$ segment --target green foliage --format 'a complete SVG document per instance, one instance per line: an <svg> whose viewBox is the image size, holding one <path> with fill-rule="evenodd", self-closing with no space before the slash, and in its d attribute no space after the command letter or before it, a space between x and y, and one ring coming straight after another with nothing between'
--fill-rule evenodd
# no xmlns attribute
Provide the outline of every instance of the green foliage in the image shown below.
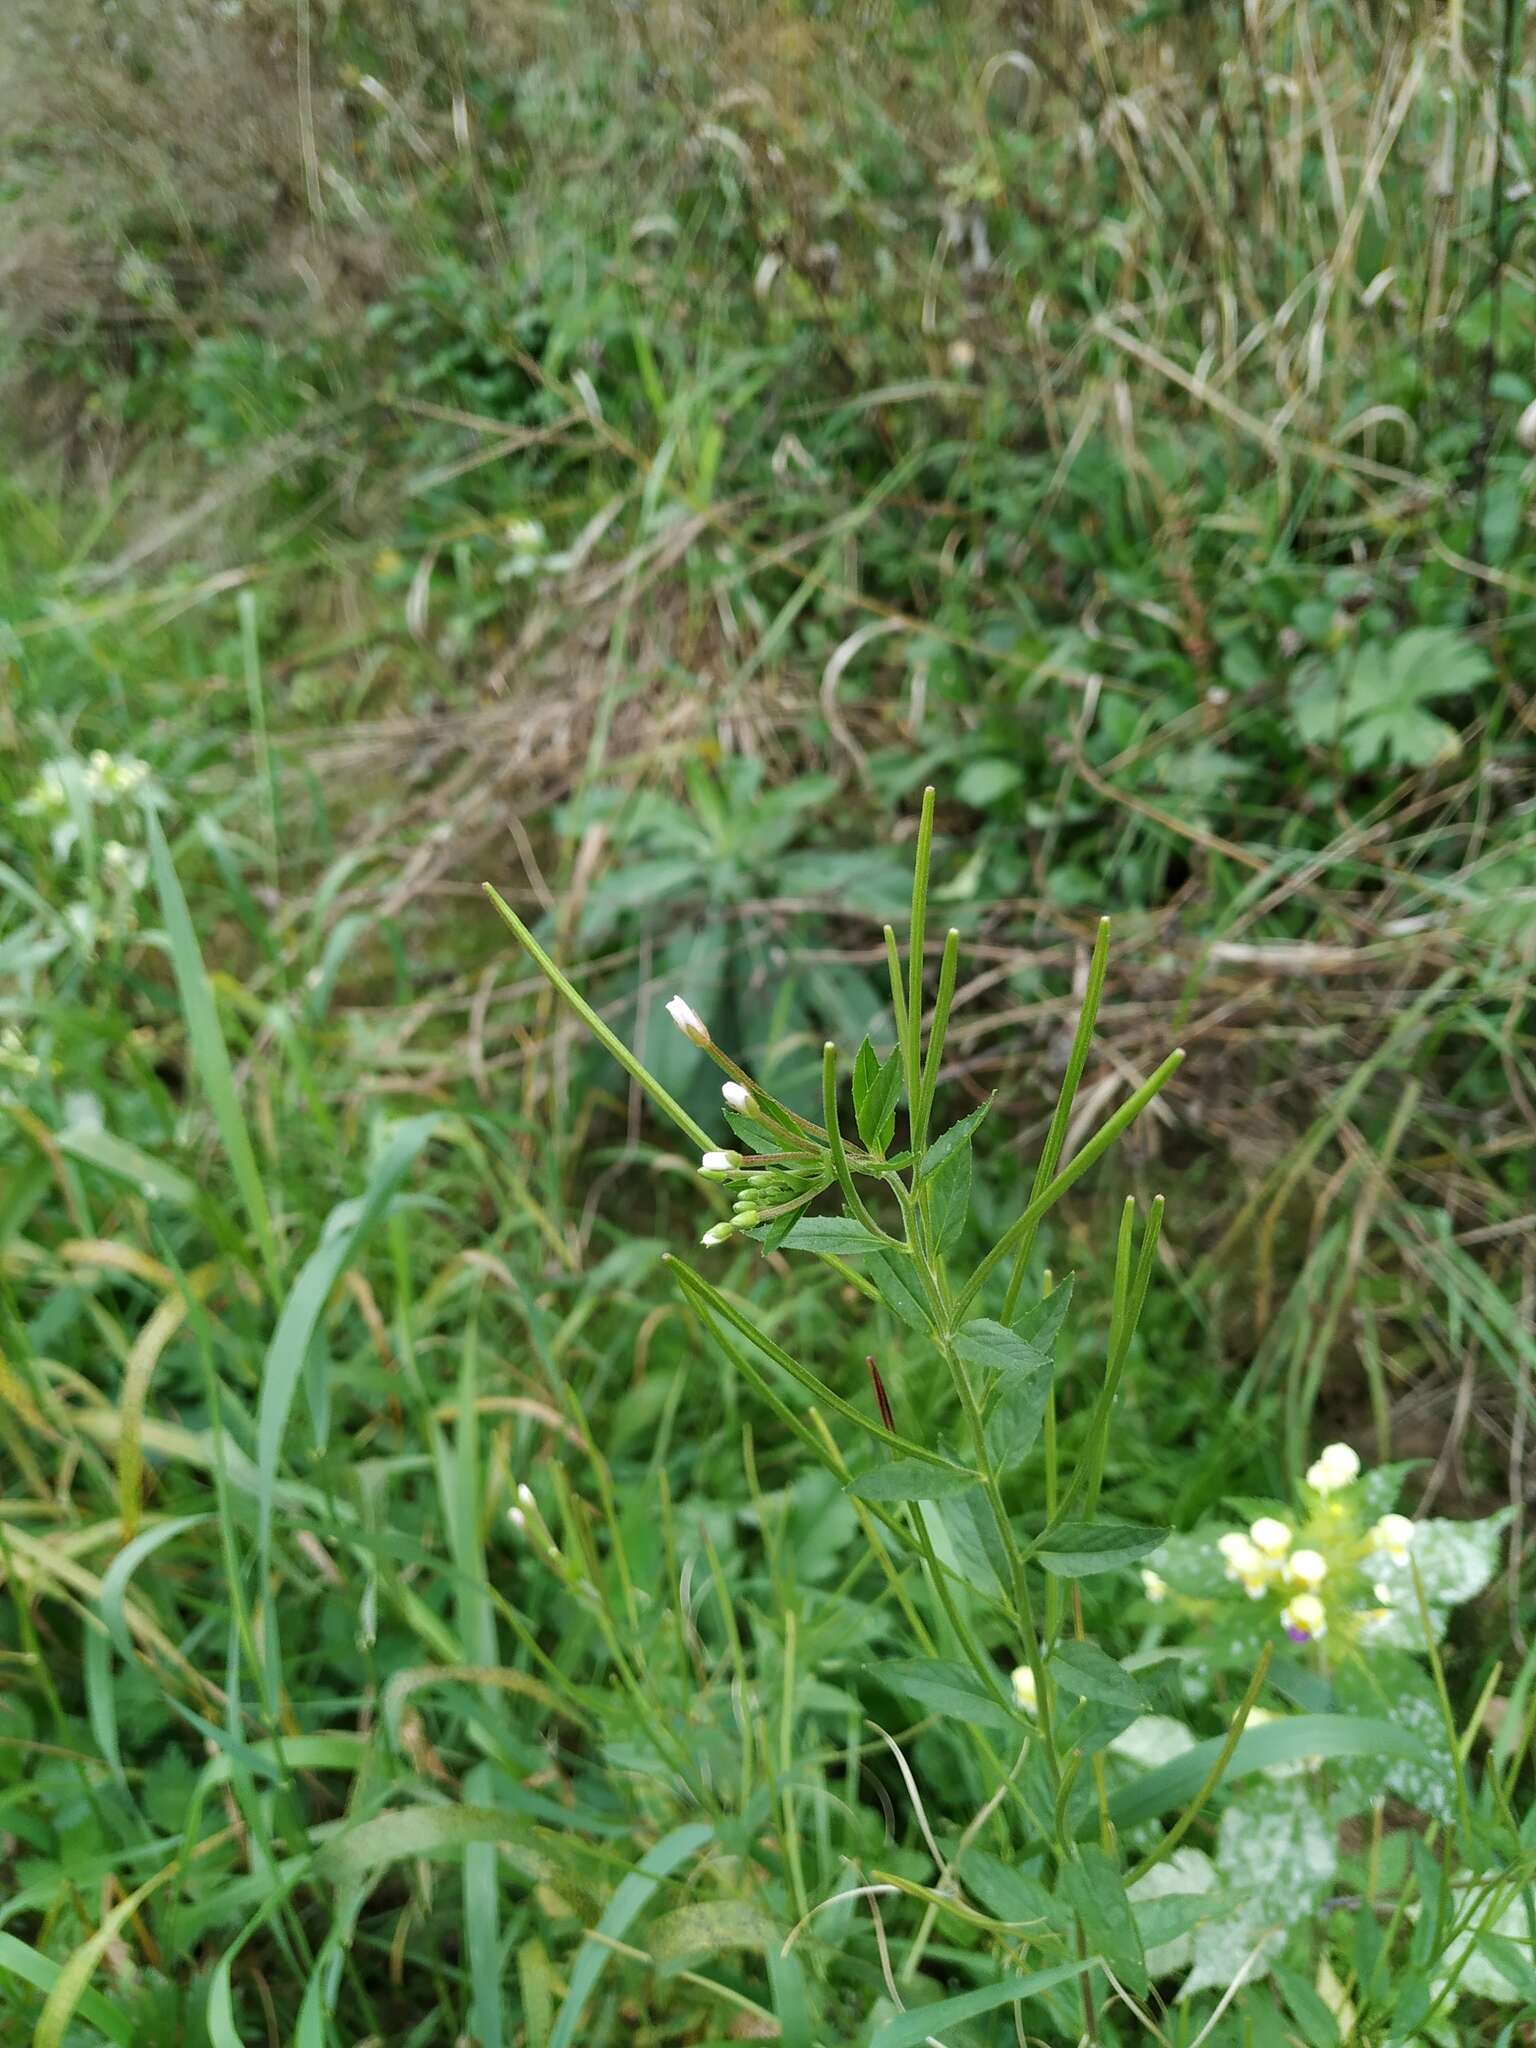
<svg viewBox="0 0 1536 2048"><path fill-rule="evenodd" d="M335 7L22 0L0 74L9 289L0 332L8 475L0 496L0 1186L0 2038L193 2044L846 2042L1501 2043L1532 2004L1529 1592L1511 1522L1536 1359L1529 1323L1531 748L1524 696L1531 386L1514 168L1532 155L1521 20L1503 105L1503 13L1102 6L1013 24L987 8L515 9L468 0ZM1269 1514L1325 1559L1321 1635L1286 1632L1302 1581L1228 1571L1218 1541ZM731 1057L724 1119L743 1163L696 1181L683 1154L723 1128L709 1063L661 1009L681 987ZM915 947L881 956L908 899L916 790L935 782ZM1308 1446L1341 1434L1376 1455L1344 1494L1308 1492ZM510 967L471 887L488 870L540 976ZM1398 1501L1417 1517L1407 1555L1364 1545Z"/></svg>

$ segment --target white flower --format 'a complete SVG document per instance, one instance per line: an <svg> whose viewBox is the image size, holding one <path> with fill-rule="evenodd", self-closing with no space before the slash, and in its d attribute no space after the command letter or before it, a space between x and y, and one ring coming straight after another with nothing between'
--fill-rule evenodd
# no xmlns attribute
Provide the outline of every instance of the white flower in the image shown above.
<svg viewBox="0 0 1536 2048"><path fill-rule="evenodd" d="M1167 1597L1169 1589L1165 1581L1153 1570L1143 1567L1140 1571L1144 1594L1150 1604L1161 1604Z"/></svg>
<svg viewBox="0 0 1536 2048"><path fill-rule="evenodd" d="M98 748L92 751L83 775L86 788L93 797L110 799L134 794L149 777L149 766L144 760L129 755L118 759L106 750Z"/></svg>
<svg viewBox="0 0 1536 2048"><path fill-rule="evenodd" d="M1300 1549L1291 1554L1287 1562L1286 1570L1290 1583L1306 1590L1313 1590L1321 1584L1327 1575L1328 1567L1326 1559L1316 1550Z"/></svg>
<svg viewBox="0 0 1536 2048"><path fill-rule="evenodd" d="M723 1084L721 1092L724 1100L729 1107L742 1114L751 1114L755 1107L754 1098L746 1087L734 1081L729 1081Z"/></svg>
<svg viewBox="0 0 1536 2048"><path fill-rule="evenodd" d="M712 1227L703 1234L700 1241L705 1248L715 1248L727 1242L734 1233L734 1225L728 1222L723 1222Z"/></svg>
<svg viewBox="0 0 1536 2048"><path fill-rule="evenodd" d="M1306 1484L1315 1491L1326 1495L1352 1484L1358 1477L1361 1469L1358 1455L1348 1444L1337 1442L1325 1447L1319 1457L1307 1470Z"/></svg>
<svg viewBox="0 0 1536 2048"><path fill-rule="evenodd" d="M26 797L17 808L24 814L56 818L62 817L68 811L68 794L59 762L49 762L39 773Z"/></svg>
<svg viewBox="0 0 1536 2048"><path fill-rule="evenodd" d="M530 1486L525 1483L520 1483L516 1489L519 1502L524 1509L536 1511L536 1498Z"/></svg>
<svg viewBox="0 0 1536 2048"><path fill-rule="evenodd" d="M543 550L546 540L545 529L539 521L531 518L520 517L507 520L503 528L503 538L509 547L521 553L535 553Z"/></svg>
<svg viewBox="0 0 1536 2048"><path fill-rule="evenodd" d="M1025 1664L1012 1671L1011 1682L1016 1702L1023 1711L1034 1714L1038 1707L1038 1691L1033 1671Z"/></svg>
<svg viewBox="0 0 1536 2048"><path fill-rule="evenodd" d="M1266 1589L1275 1571L1275 1565L1261 1553L1247 1535L1240 1532L1228 1532L1218 1539L1218 1547L1225 1561L1226 1577L1242 1585L1249 1598L1259 1598Z"/></svg>
<svg viewBox="0 0 1536 2048"><path fill-rule="evenodd" d="M526 1518L523 1510L519 1507L514 1506L508 1510L507 1518L512 1527L521 1535L526 1534Z"/></svg>
<svg viewBox="0 0 1536 2048"><path fill-rule="evenodd" d="M704 1046L711 1043L709 1031L701 1018L681 996L673 996L666 1005L667 1012L676 1026L696 1045Z"/></svg>
<svg viewBox="0 0 1536 2048"><path fill-rule="evenodd" d="M1271 1560L1278 1560L1284 1557L1292 1542L1292 1533L1286 1524L1273 1517L1263 1516L1254 1521L1250 1527L1249 1537L1255 1549L1264 1557Z"/></svg>
<svg viewBox="0 0 1536 2048"><path fill-rule="evenodd" d="M1536 452L1536 400L1532 400L1522 411L1515 426L1515 437L1519 445L1527 452Z"/></svg>
<svg viewBox="0 0 1536 2048"><path fill-rule="evenodd" d="M1391 1513L1381 1517L1369 1532L1368 1540L1371 1551L1383 1552L1398 1564L1407 1562L1414 1534L1415 1526L1411 1519L1400 1514Z"/></svg>
<svg viewBox="0 0 1536 2048"><path fill-rule="evenodd" d="M1373 1587L1373 1596L1382 1609L1390 1609L1394 1602L1395 1596L1393 1588L1382 1582L1377 1582Z"/></svg>
<svg viewBox="0 0 1536 2048"><path fill-rule="evenodd" d="M703 1155L699 1171L704 1175L717 1176L728 1174L740 1168L743 1162L742 1155L734 1151L722 1150L710 1150Z"/></svg>
<svg viewBox="0 0 1536 2048"><path fill-rule="evenodd" d="M1281 1612L1281 1621L1291 1639L1299 1643L1317 1640L1326 1633L1326 1614L1322 1603L1315 1594L1305 1592L1295 1596Z"/></svg>

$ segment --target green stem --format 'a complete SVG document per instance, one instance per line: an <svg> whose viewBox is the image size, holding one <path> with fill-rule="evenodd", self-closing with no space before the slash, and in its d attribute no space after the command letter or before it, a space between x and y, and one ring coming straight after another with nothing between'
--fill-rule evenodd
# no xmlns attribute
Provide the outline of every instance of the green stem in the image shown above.
<svg viewBox="0 0 1536 2048"><path fill-rule="evenodd" d="M1199 1790L1172 1827L1127 1876L1125 1882L1127 1890L1174 1850L1193 1824L1225 1772L1266 1677L1273 1651L1273 1645L1266 1645L1220 1751Z"/></svg>
<svg viewBox="0 0 1536 2048"><path fill-rule="evenodd" d="M1101 917L1067 1066L1031 1190L1031 1202L1041 1193L1056 1169L1065 1140L1075 1098L1087 1060L1107 971L1110 920ZM1002 1321L1010 1322L1016 1306L1038 1222L1019 1242L1004 1304Z"/></svg>
<svg viewBox="0 0 1536 2048"><path fill-rule="evenodd" d="M925 1147L957 972L959 933L952 927L946 936L934 1013L922 1072L920 1097L912 1123L911 1150L919 1157Z"/></svg>
<svg viewBox="0 0 1536 2048"><path fill-rule="evenodd" d="M921 1057L922 990L924 974L924 953L927 894L931 861L935 791L931 784L923 792L914 867L908 958L908 1020L904 1046L907 1073L909 1105L915 1118L921 1097L922 1082Z"/></svg>
<svg viewBox="0 0 1536 2048"><path fill-rule="evenodd" d="M681 1106L599 1016L494 887L487 883L484 892L537 966L564 1001L580 1016L590 1031L650 1097L703 1152L712 1148L715 1142Z"/></svg>
<svg viewBox="0 0 1536 2048"><path fill-rule="evenodd" d="M1182 1048L1170 1054L1149 1078L1041 1191L976 1268L956 1300L956 1314L962 1317L997 1263L1016 1250L1040 1219L1050 1210L1071 1185L1102 1156L1166 1084L1184 1060Z"/></svg>

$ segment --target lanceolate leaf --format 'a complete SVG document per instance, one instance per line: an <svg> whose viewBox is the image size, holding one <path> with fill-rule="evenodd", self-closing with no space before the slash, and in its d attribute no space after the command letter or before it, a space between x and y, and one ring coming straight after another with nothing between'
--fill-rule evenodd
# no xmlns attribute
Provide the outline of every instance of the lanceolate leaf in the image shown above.
<svg viewBox="0 0 1536 2048"><path fill-rule="evenodd" d="M1063 1522L1043 1540L1036 1552L1037 1561L1047 1570L1062 1577L1080 1577L1123 1567L1148 1554L1167 1538L1167 1531L1124 1522L1103 1520Z"/></svg>
<svg viewBox="0 0 1536 2048"><path fill-rule="evenodd" d="M1069 1639L1061 1642L1051 1655L1050 1668L1062 1686L1080 1697L1103 1704L1139 1713L1147 1703L1135 1678L1093 1643Z"/></svg>
<svg viewBox="0 0 1536 2048"><path fill-rule="evenodd" d="M1096 1844L1085 1845L1077 1858L1063 1866L1058 1890L1079 1916L1088 1947L1106 1963L1120 1982L1139 1997L1147 1994L1148 1978L1142 1943L1120 1873L1107 1853Z"/></svg>
<svg viewBox="0 0 1536 2048"><path fill-rule="evenodd" d="M997 1693L990 1692L968 1667L938 1659L913 1659L881 1664L878 1673L882 1681L934 1711L968 1720L975 1724L1012 1732L1019 1727L1019 1715L1002 1699L1000 1676Z"/></svg>
<svg viewBox="0 0 1536 2048"><path fill-rule="evenodd" d="M932 1220L935 1249L941 1254L953 1248L961 1236L969 1210L972 1172L970 1140L968 1136L948 1154L940 1167L926 1178L926 1196Z"/></svg>
<svg viewBox="0 0 1536 2048"><path fill-rule="evenodd" d="M965 1364L980 1370L996 1371L1011 1377L1032 1378L1038 1374L1050 1374L1051 1352L1031 1342L1002 1323L983 1318L965 1324L954 1338L955 1350Z"/></svg>
<svg viewBox="0 0 1536 2048"><path fill-rule="evenodd" d="M883 1502L944 1499L960 1493L978 1483L978 1474L959 1466L940 1467L908 1459L897 1459L858 1474L845 1489L856 1498Z"/></svg>
<svg viewBox="0 0 1536 2048"><path fill-rule="evenodd" d="M959 1147L967 1144L990 1110L992 1102L991 1098L948 1129L926 1149L922 1162L921 1177L930 1180Z"/></svg>
<svg viewBox="0 0 1536 2048"><path fill-rule="evenodd" d="M910 1264L899 1257L880 1252L867 1254L863 1270L877 1290L886 1306L909 1328L925 1334L932 1325L914 1280L909 1278Z"/></svg>
<svg viewBox="0 0 1536 2048"><path fill-rule="evenodd" d="M855 1220L849 1217L818 1216L798 1218L782 1241L784 1248L819 1253L832 1253L844 1256L867 1254L881 1249L883 1241L869 1232Z"/></svg>

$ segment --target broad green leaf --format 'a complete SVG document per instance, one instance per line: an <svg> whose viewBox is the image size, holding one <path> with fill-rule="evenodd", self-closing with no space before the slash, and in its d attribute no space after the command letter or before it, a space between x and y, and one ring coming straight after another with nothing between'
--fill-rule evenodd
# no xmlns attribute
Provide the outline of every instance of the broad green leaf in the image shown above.
<svg viewBox="0 0 1536 2048"><path fill-rule="evenodd" d="M936 1712L1015 1734L1019 1726L1019 1716L1001 1697L1003 1681L1000 1675L998 1693L987 1691L978 1676L965 1665L938 1659L915 1659L882 1662L875 1671L880 1680Z"/></svg>
<svg viewBox="0 0 1536 2048"><path fill-rule="evenodd" d="M1030 1452L1040 1432L1052 1385L1051 1373L1042 1372L1027 1380L1005 1382L986 1425L986 1438L989 1455L999 1472L1004 1473L1016 1467Z"/></svg>
<svg viewBox="0 0 1536 2048"><path fill-rule="evenodd" d="M876 1288L886 1306L908 1327L920 1333L927 1333L931 1326L931 1320L915 1284L908 1279L909 1264L898 1257L879 1252L867 1254L863 1271Z"/></svg>
<svg viewBox="0 0 1536 2048"><path fill-rule="evenodd" d="M1163 1858L1130 1887L1129 1894L1146 1955L1149 1976L1156 1979L1187 1970L1193 1957L1192 1931L1202 1922L1225 1908L1224 1896L1217 1891L1216 1871L1209 1857L1200 1849L1182 1845Z"/></svg>
<svg viewBox="0 0 1536 2048"><path fill-rule="evenodd" d="M599 1919L595 1933L584 1940L570 1970L567 1992L549 2037L548 2048L570 2048L576 2037L586 2004L613 1955L613 1945L624 1941L631 1926L669 1874L713 1839L713 1828L707 1823L693 1822L674 1829L649 1849L616 1887Z"/></svg>
<svg viewBox="0 0 1536 2048"><path fill-rule="evenodd" d="M1066 1937L1072 1934L1073 1919L1040 1878L1005 1862L991 1853L970 1846L963 1857L961 1872L966 1887L993 1917L1014 1927L1050 1929Z"/></svg>
<svg viewBox="0 0 1536 2048"><path fill-rule="evenodd" d="M419 1803L390 1810L334 1836L321 1850L320 1866L330 1880L339 1884L360 1881L393 1863L420 1858L445 1858L459 1856L468 1844L487 1841L507 1848L532 1847L536 1837L530 1824L501 1809L481 1806Z"/></svg>
<svg viewBox="0 0 1536 2048"><path fill-rule="evenodd" d="M888 1248L854 1219L842 1216L817 1216L798 1218L782 1241L786 1249L845 1256L866 1254ZM751 1232L750 1235L763 1236L765 1232Z"/></svg>
<svg viewBox="0 0 1536 2048"><path fill-rule="evenodd" d="M960 1466L941 1467L907 1459L896 1459L858 1474L849 1482L846 1491L856 1498L883 1502L945 1499L963 1492L978 1483L978 1474Z"/></svg>
<svg viewBox="0 0 1536 2048"><path fill-rule="evenodd" d="M1062 1577L1082 1577L1130 1565L1154 1549L1168 1537L1166 1530L1112 1520L1066 1521L1051 1531L1034 1554L1045 1570Z"/></svg>
<svg viewBox="0 0 1536 2048"><path fill-rule="evenodd" d="M1137 1996L1144 1996L1150 1986L1142 1943L1121 1874L1108 1854L1096 1844L1083 1845L1077 1858L1064 1865L1057 1885L1060 1894L1079 1916L1088 1947L1106 1963L1116 1978Z"/></svg>
<svg viewBox="0 0 1536 2048"><path fill-rule="evenodd" d="M971 1144L968 1136L948 1154L941 1166L925 1176L924 1187L932 1223L935 1249L941 1254L951 1250L961 1237L969 1211L972 1174Z"/></svg>
<svg viewBox="0 0 1536 2048"><path fill-rule="evenodd" d="M1309 1920L1338 1869L1337 1827L1326 1815L1309 1774L1283 1780L1255 1779L1221 1813L1215 1860L1219 1878L1233 1896L1229 1910L1196 1930L1193 1965L1184 1993L1203 1988L1227 1989L1240 1969L1261 1977L1284 1945L1289 1928Z"/></svg>
<svg viewBox="0 0 1536 2048"><path fill-rule="evenodd" d="M954 1349L967 1366L1022 1378L1051 1374L1050 1348L1042 1348L1000 1322L983 1318L966 1323L954 1336Z"/></svg>
<svg viewBox="0 0 1536 2048"><path fill-rule="evenodd" d="M919 1178L930 1179L960 1147L966 1146L990 1110L993 1098L989 1097L987 1101L948 1129L929 1145L924 1153Z"/></svg>
<svg viewBox="0 0 1536 2048"><path fill-rule="evenodd" d="M1012 1328L1019 1337L1049 1356L1053 1354L1055 1344L1071 1301L1075 1276L1068 1272L1049 1294L1037 1301L1020 1306L1013 1317Z"/></svg>
<svg viewBox="0 0 1536 2048"><path fill-rule="evenodd" d="M914 2048L971 2019L1013 2003L1027 2001L1075 1979L1094 1967L1093 1959L1063 1963L1028 1975L1006 1978L994 1984L916 2008L884 2023L875 2034L869 2048Z"/></svg>
<svg viewBox="0 0 1536 2048"><path fill-rule="evenodd" d="M646 1947L659 1964L674 1968L724 1952L745 1949L761 1952L783 1945L784 1931L766 1912L749 1900L728 1898L685 1904L659 1917L650 1927Z"/></svg>
<svg viewBox="0 0 1536 2048"><path fill-rule="evenodd" d="M1008 1580L1010 1569L993 1509L981 1485L939 1503L938 1514L941 1530L956 1569L969 1585L988 1598L997 1598ZM944 1546L935 1535L942 1556Z"/></svg>
<svg viewBox="0 0 1536 2048"><path fill-rule="evenodd" d="M1146 1701L1134 1677L1094 1643L1067 1639L1059 1643L1051 1654L1050 1668L1060 1684L1079 1697L1139 1713L1145 1709Z"/></svg>
<svg viewBox="0 0 1536 2048"><path fill-rule="evenodd" d="M265 1189L238 1096L212 990L197 943L191 916L155 811L146 804L144 816L151 863L168 940L177 987L197 1074L205 1093L269 1279L278 1278L278 1254Z"/></svg>
<svg viewBox="0 0 1536 2048"><path fill-rule="evenodd" d="M972 808L983 809L1020 787L1024 779L1024 770L1016 761L994 756L987 756L967 763L957 778L955 789L958 801Z"/></svg>
<svg viewBox="0 0 1536 2048"><path fill-rule="evenodd" d="M1460 743L1457 729L1422 709L1426 702L1442 696L1465 694L1493 673L1484 650L1450 627L1412 629L1388 646L1372 641L1361 648L1349 671L1345 687L1348 722L1344 748L1353 767L1365 770L1384 757L1391 766L1423 766L1455 753Z"/></svg>
<svg viewBox="0 0 1536 2048"><path fill-rule="evenodd" d="M1391 1721L1343 1714L1297 1715L1243 1732L1222 1778L1225 1785L1279 1763L1383 1755L1422 1763L1428 1755L1421 1739ZM1199 1791L1224 1748L1223 1738L1209 1738L1114 1794L1110 1803L1111 1820L1121 1831L1187 1804Z"/></svg>

